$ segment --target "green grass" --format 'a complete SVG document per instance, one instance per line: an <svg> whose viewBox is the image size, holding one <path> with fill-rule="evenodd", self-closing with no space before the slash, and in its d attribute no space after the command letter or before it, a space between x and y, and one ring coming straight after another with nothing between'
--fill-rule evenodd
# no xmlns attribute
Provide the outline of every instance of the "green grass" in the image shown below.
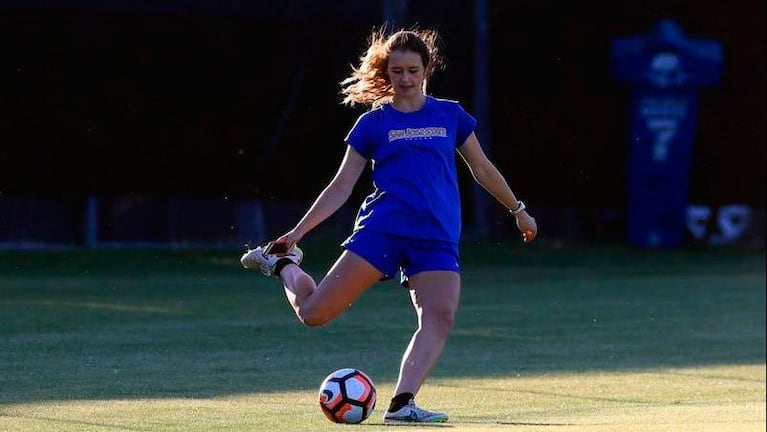
<svg viewBox="0 0 767 432"><path fill-rule="evenodd" d="M341 367L359 367L371 374L379 389L379 407L372 418L356 428L380 429L380 413L391 395L400 357L416 323L406 292L393 282L377 284L345 314L325 328L302 328L285 301L278 283L238 267L238 251L213 251L116 251L0 252L0 431L171 431L344 430L354 426L332 425L316 408L316 388L327 373ZM765 251L722 249L663 251L638 251L618 245L554 249L543 243L531 246L470 243L463 246L464 282L461 308L446 351L418 398L421 404L451 412L451 430L570 431L765 430ZM320 276L338 253L333 244L306 242L307 269Z"/></svg>

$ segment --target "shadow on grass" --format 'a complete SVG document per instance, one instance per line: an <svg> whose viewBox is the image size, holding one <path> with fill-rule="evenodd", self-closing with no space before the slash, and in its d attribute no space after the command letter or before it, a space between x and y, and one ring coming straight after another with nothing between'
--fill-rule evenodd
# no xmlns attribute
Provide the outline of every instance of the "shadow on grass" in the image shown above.
<svg viewBox="0 0 767 432"><path fill-rule="evenodd" d="M343 367L361 367L379 383L393 384L401 355L414 329L415 319L406 291L393 282L375 285L348 312L326 327L311 329L300 326L284 299L278 282L238 268L237 251L138 252L104 251L1 253L0 263L0 404L42 400L161 398L205 398L235 394L314 389L330 371ZM471 245L463 249L464 264L462 304L447 349L431 376L438 378L533 375L542 373L603 371L724 364L765 364L765 276L764 251L713 250L648 252L613 246L566 250L520 248L501 245ZM321 275L336 256L336 248L317 244L307 262L311 274Z"/></svg>
<svg viewBox="0 0 767 432"><path fill-rule="evenodd" d="M148 432L152 430L147 428L140 428L128 427L113 423L104 423L84 421L60 418L61 417L30 416L26 415L12 415L15 417L22 419L40 421L55 424L66 425L74 427L99 428L108 428L111 430ZM0 416L4 416L1 412Z"/></svg>

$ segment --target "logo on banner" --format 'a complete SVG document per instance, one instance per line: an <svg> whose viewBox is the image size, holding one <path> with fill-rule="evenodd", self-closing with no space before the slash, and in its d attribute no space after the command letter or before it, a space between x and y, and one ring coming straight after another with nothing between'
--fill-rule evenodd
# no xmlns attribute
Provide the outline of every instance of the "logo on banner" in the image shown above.
<svg viewBox="0 0 767 432"><path fill-rule="evenodd" d="M680 60L678 56L671 52L662 52L653 56L651 60L648 72L648 79L656 86L660 88L679 87L684 85L688 79L688 74L682 69Z"/></svg>

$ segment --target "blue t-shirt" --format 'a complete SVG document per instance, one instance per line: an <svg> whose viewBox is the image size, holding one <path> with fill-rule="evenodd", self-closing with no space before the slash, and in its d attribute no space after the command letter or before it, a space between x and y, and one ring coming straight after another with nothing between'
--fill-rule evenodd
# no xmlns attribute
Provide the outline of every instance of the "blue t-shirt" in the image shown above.
<svg viewBox="0 0 767 432"><path fill-rule="evenodd" d="M461 210L456 163L456 148L464 143L476 127L476 120L463 109L457 101L427 97L425 103L419 111L405 113L398 111L387 103L361 115L344 140L364 157L371 160L374 191L364 200L358 212L354 229L370 229L408 237L458 242L461 230Z"/></svg>

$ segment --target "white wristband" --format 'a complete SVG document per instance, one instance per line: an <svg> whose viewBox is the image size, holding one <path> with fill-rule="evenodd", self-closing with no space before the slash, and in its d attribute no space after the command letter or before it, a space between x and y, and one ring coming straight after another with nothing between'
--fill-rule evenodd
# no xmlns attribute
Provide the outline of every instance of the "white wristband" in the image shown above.
<svg viewBox="0 0 767 432"><path fill-rule="evenodd" d="M517 215L526 209L526 206L524 202L520 200L518 200L518 204L516 208L514 209L510 209L511 214L516 216Z"/></svg>

